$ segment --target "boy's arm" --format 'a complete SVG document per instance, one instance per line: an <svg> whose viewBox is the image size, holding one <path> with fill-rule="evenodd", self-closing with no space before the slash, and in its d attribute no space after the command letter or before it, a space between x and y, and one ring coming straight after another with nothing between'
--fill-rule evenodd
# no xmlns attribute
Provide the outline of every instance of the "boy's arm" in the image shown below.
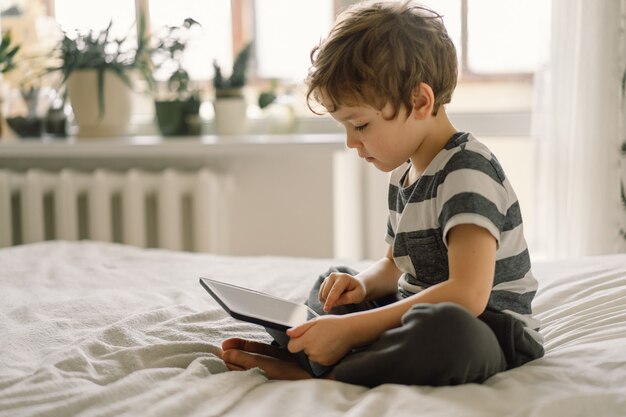
<svg viewBox="0 0 626 417"><path fill-rule="evenodd" d="M356 275L356 277L363 282L366 290L366 300L374 300L397 292L397 285L401 272L397 267L393 259L392 250L391 246L388 246L386 255L368 268Z"/></svg>
<svg viewBox="0 0 626 417"><path fill-rule="evenodd" d="M396 303L374 310L352 314L346 318L352 322L350 328L354 329L352 337L356 346L373 342L385 331L401 325L401 317L414 305L420 303L434 304L442 302L453 302L466 308L471 314L478 316L483 312L487 304L492 287L495 272L496 242L495 238L485 229L475 225L467 224L456 226L448 232L449 279Z"/></svg>
<svg viewBox="0 0 626 417"><path fill-rule="evenodd" d="M484 311L491 291L495 270L496 240L486 229L473 225L458 225L450 230L448 236L449 279L398 302L373 310L349 314L344 316L324 316L287 331L291 339L288 347L291 352L305 351L311 360L326 365L334 364L355 347L369 344L377 340L384 331L400 326L402 317L413 305L421 303L432 304L443 302L454 302L464 307L476 316ZM384 287L376 287L369 275L362 278L375 292ZM384 259L371 268L386 268Z"/></svg>

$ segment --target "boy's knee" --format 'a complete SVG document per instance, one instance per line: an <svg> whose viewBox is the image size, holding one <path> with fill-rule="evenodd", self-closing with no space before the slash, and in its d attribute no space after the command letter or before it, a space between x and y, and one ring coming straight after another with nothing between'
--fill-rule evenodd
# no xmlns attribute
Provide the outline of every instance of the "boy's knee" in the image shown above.
<svg viewBox="0 0 626 417"><path fill-rule="evenodd" d="M464 308L454 303L442 303L433 305L423 304L413 306L402 318L403 327L407 330L405 334L413 343L423 345L425 340L429 340L428 346L441 353L445 352L455 356L471 354L471 346L477 335L474 330L477 319Z"/></svg>
<svg viewBox="0 0 626 417"><path fill-rule="evenodd" d="M434 305L418 305L413 307L403 317L403 324L408 327L406 334L414 346L420 344L428 347L421 346L421 353L440 363L440 369L433 365L438 377L433 385L443 385L482 381L487 377L506 368L506 363L497 340L492 331L483 323L464 308L454 303L443 303ZM428 339L428 343L423 342Z"/></svg>
<svg viewBox="0 0 626 417"><path fill-rule="evenodd" d="M464 328L467 324L475 319L466 309L457 304L449 302L435 304L418 304L413 306L406 312L402 318L403 325L409 325L414 322L419 323L420 327L432 329L444 328L457 330L459 328Z"/></svg>

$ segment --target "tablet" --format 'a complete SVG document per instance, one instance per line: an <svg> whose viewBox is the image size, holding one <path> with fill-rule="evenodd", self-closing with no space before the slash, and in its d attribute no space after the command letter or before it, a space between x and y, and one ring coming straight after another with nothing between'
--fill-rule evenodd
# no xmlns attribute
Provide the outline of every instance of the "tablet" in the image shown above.
<svg viewBox="0 0 626 417"><path fill-rule="evenodd" d="M200 283L205 289L233 318L257 324L273 329L283 331L304 323L318 316L316 312L305 305L276 297L253 290L233 285L207 278L200 278Z"/></svg>

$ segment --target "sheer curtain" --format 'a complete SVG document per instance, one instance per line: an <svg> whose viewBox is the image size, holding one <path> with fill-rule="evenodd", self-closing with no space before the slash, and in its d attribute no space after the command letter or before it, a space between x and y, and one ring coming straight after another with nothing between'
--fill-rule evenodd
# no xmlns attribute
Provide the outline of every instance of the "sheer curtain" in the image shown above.
<svg viewBox="0 0 626 417"><path fill-rule="evenodd" d="M536 153L536 221L535 240L529 243L533 252L542 257L561 258L618 252L624 250L624 240L620 232L626 215L620 199L620 167L621 145L623 139L622 82L624 45L621 40L623 33L622 7L625 1L565 0L553 0L550 52L545 68L537 74L535 106L533 112L533 135Z"/></svg>

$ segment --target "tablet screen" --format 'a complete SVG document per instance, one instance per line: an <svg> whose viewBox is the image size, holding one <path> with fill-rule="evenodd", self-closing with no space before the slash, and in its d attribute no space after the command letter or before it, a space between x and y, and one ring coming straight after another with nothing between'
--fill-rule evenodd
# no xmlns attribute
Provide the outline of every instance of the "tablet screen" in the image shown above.
<svg viewBox="0 0 626 417"><path fill-rule="evenodd" d="M297 326L317 316L313 310L302 304L278 298L252 290L205 278L200 278L202 285L233 317L272 327L287 328ZM279 326L271 326L272 323Z"/></svg>

